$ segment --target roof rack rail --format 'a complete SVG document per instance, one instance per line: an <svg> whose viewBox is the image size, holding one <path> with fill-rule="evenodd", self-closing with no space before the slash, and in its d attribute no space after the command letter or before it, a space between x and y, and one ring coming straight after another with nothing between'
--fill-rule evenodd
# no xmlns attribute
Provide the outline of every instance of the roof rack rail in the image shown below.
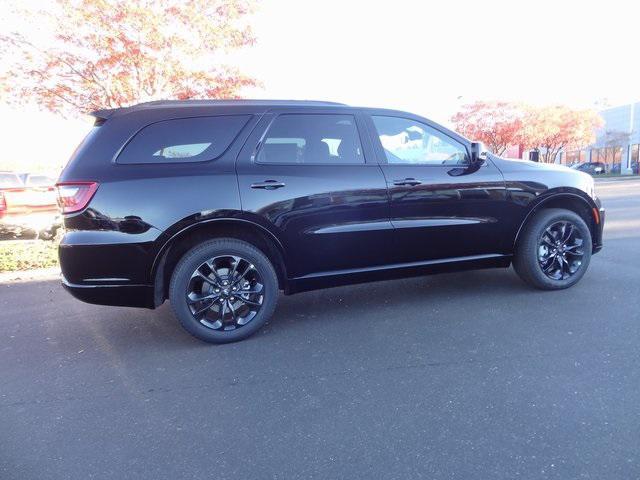
<svg viewBox="0 0 640 480"><path fill-rule="evenodd" d="M286 105L290 104L299 105L331 105L346 106L346 104L337 102L314 100L301 100L261 99L190 99L186 100L157 100L139 103L130 107L173 105L183 104L187 105L192 104L209 104L214 105L218 104L263 105Z"/></svg>
<svg viewBox="0 0 640 480"><path fill-rule="evenodd" d="M265 106L263 107L275 106L348 106L346 104L337 102L312 100L281 100L259 99L192 99L188 100L159 100L144 102L125 107L104 109L97 110L89 113L96 118L96 124L101 124L118 112L133 111L141 109L168 106L229 106L234 105L257 106Z"/></svg>

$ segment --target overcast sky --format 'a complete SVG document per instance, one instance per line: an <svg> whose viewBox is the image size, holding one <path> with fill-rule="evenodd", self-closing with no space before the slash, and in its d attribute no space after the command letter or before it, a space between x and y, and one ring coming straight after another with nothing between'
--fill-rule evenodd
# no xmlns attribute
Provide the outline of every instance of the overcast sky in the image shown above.
<svg viewBox="0 0 640 480"><path fill-rule="evenodd" d="M253 21L258 43L251 49L232 57L239 67L262 81L265 88L247 92L249 97L333 100L357 105L390 107L412 111L445 123L461 104L477 100L497 99L591 107L604 99L614 105L640 100L640 59L638 55L640 40L640 6L636 2L617 0L600 1L546 0L420 1L264 0ZM90 125L86 120L63 121L49 114L26 110L18 113L0 104L0 120L4 141L2 153L28 162L35 158L56 158L60 164L67 158ZM4 15L0 21L0 31L15 29L15 20ZM33 141L33 131L38 131L38 142Z"/></svg>

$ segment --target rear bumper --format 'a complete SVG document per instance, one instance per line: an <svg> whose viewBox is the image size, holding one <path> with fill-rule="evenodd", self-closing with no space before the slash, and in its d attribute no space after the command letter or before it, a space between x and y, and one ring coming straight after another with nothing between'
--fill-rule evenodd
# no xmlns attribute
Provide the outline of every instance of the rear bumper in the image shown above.
<svg viewBox="0 0 640 480"><path fill-rule="evenodd" d="M154 291L153 282L150 278L151 267L154 256L152 239L147 234L137 235L111 231L67 231L60 244L58 250L64 288L76 298L87 303L103 305L154 308Z"/></svg>
<svg viewBox="0 0 640 480"><path fill-rule="evenodd" d="M87 303L100 305L119 306L148 308L152 309L155 308L154 301L154 290L152 286L144 285L115 285L111 284L101 285L82 285L70 283L62 276L62 285L71 295L77 299Z"/></svg>

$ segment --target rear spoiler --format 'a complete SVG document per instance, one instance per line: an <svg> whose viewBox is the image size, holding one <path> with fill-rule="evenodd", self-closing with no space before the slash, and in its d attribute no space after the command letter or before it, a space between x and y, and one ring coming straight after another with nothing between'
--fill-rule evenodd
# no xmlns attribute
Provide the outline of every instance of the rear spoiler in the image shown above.
<svg viewBox="0 0 640 480"><path fill-rule="evenodd" d="M108 119L116 112L121 109L117 108L112 109L103 109L94 111L89 114L96 119L94 125L98 126L101 125Z"/></svg>

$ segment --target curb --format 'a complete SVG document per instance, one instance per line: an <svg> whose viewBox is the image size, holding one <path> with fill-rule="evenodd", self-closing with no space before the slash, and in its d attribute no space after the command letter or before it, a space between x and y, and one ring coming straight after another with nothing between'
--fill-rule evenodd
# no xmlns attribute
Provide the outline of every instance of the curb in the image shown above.
<svg viewBox="0 0 640 480"><path fill-rule="evenodd" d="M627 175L629 176L612 177L600 178L596 178L594 179L596 183L600 183L615 182L625 181L640 180L640 176L636 175Z"/></svg>

